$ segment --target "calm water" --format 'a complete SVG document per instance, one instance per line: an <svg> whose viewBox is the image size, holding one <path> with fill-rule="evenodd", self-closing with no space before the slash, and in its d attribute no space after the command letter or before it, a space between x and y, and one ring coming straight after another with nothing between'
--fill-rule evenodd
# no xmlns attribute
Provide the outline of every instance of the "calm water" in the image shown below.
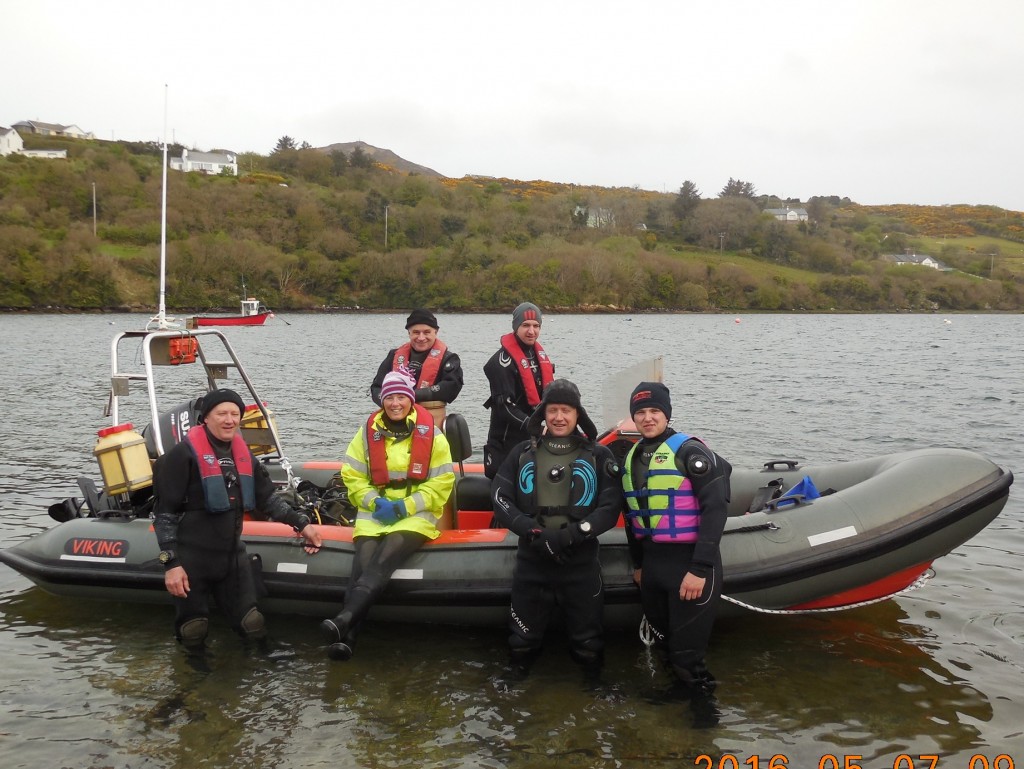
<svg viewBox="0 0 1024 769"><path fill-rule="evenodd" d="M693 766L696 755L733 756L740 765L781 755L789 767L817 767L822 757L863 756L862 767L892 767L899 755L939 754L939 767L966 769L977 754L994 766L1000 753L1024 768L1024 600L1022 589L1024 451L1019 440L1024 422L1024 317L1007 316L546 316L542 338L560 373L579 383L594 420L600 422L609 374L662 353L677 426L701 436L735 464L759 465L767 459L837 460L926 446L960 446L977 449L1019 476L1004 513L978 537L935 564L936 576L925 588L897 599L848 612L790 617L756 616L719 624L708 661L720 682L721 723L711 729L694 729L685 704L653 704L647 694L667 682L632 634L611 637L606 676L615 688L604 697L585 691L562 643L553 643L528 681L508 691L494 682L504 654L504 631L374 624L348 665L327 661L312 618L271 617L274 655L246 654L228 629L214 624L212 671L200 673L187 666L171 636L171 608L71 601L46 595L4 565L0 569L0 767L374 767ZM110 339L115 331L142 325L143 316L0 316L0 333L8 357L0 384L0 548L51 525L45 506L74 493L77 475L99 477L90 450L105 406ZM365 391L385 350L402 339L404 315L282 316L263 328L227 331L279 421L291 457L336 458L371 405ZM457 404L480 440L485 425L483 363L510 326L510 315L441 316L442 336L462 357L468 383Z"/></svg>

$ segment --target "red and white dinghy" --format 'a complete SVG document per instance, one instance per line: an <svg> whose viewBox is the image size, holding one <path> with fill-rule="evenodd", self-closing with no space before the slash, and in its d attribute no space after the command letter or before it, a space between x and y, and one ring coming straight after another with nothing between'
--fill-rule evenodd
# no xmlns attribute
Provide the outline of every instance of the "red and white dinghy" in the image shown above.
<svg viewBox="0 0 1024 769"><path fill-rule="evenodd" d="M262 326L268 318L274 317L274 313L267 308L257 298L249 297L241 300L241 310L239 315L199 315L190 317L187 322L188 328L193 328L217 326Z"/></svg>

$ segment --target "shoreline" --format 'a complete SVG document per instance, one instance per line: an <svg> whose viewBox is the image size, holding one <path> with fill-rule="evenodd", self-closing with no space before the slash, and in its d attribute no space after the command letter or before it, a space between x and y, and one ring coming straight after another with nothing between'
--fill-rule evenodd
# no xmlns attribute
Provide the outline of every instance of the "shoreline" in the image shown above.
<svg viewBox="0 0 1024 769"><path fill-rule="evenodd" d="M834 315L1021 315L1021 310L950 310L934 309L929 311L904 309L826 310L787 309L781 310L725 309L687 310L656 308L641 308L635 309L603 305L545 306L544 314L583 315ZM28 308L0 307L0 316L9 315L110 315L117 314L154 315L155 310L140 307L78 308L48 306ZM392 315L410 312L411 307L393 308L370 308L355 306L341 307L272 310L273 315L324 315L365 314ZM167 311L167 315L174 318L212 314L237 314L237 308L209 308L202 310L189 310ZM472 315L507 314L508 308L493 309L489 308L457 309L431 308L435 313Z"/></svg>

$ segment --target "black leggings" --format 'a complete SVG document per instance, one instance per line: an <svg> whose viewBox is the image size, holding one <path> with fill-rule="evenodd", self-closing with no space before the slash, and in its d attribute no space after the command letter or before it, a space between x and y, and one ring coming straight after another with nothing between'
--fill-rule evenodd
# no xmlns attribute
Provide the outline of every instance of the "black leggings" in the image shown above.
<svg viewBox="0 0 1024 769"><path fill-rule="evenodd" d="M351 625L354 629L364 619L370 608L387 586L394 571L427 541L427 536L409 531L395 531L380 537L359 537L355 539L355 559L345 602L345 609L354 615Z"/></svg>

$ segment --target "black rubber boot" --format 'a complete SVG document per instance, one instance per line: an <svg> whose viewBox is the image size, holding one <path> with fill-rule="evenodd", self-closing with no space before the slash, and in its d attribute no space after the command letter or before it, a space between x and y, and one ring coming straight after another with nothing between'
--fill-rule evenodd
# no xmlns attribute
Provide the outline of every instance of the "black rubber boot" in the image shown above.
<svg viewBox="0 0 1024 769"><path fill-rule="evenodd" d="M603 684L601 677L604 660L603 650L596 650L584 648L574 648L570 650L571 657L583 670L583 680L584 688L591 691L600 690Z"/></svg>
<svg viewBox="0 0 1024 769"><path fill-rule="evenodd" d="M508 681L515 682L523 681L528 677L533 665L541 653L541 648L514 648L510 650L508 663L503 673L503 678Z"/></svg>
<svg viewBox="0 0 1024 769"><path fill-rule="evenodd" d="M677 675L682 683L690 689L695 696L710 697L714 693L717 686L717 682L704 663L702 662L685 669L674 669Z"/></svg>
<svg viewBox="0 0 1024 769"><path fill-rule="evenodd" d="M345 640L337 642L330 644L328 648L328 656L331 660L338 661L349 661L353 655L353 647Z"/></svg>
<svg viewBox="0 0 1024 769"><path fill-rule="evenodd" d="M719 724L720 714L714 693L717 687L717 682L704 663L700 662L684 668L674 666L674 671L678 679L676 686L680 699L688 699L693 718L693 727L699 729L710 728Z"/></svg>
<svg viewBox="0 0 1024 769"><path fill-rule="evenodd" d="M323 620L319 626L323 637L328 644L340 643L347 633L351 625L353 618L351 612L344 608L340 613L333 618Z"/></svg>
<svg viewBox="0 0 1024 769"><path fill-rule="evenodd" d="M344 608L336 617L323 620L320 625L321 632L329 645L328 655L331 659L339 661L347 661L353 655L355 630L361 625L364 618L372 605L373 599L369 590L365 588L355 587L347 597Z"/></svg>

